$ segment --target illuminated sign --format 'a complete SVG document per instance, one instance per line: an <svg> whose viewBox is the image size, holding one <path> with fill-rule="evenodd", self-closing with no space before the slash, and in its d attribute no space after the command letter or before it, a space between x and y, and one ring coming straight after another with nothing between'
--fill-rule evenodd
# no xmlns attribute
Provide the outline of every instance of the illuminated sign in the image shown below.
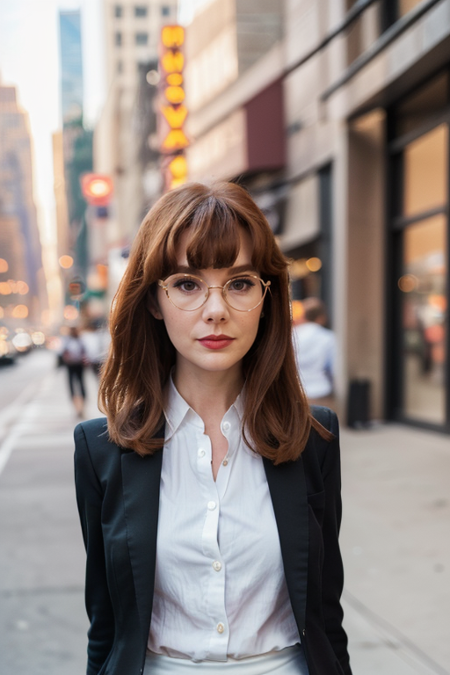
<svg viewBox="0 0 450 675"><path fill-rule="evenodd" d="M188 111L184 104L185 96L183 72L185 62L182 50L185 37L185 32L182 26L174 25L164 26L161 32L160 56L159 63L160 74L159 135L160 140L159 145L161 153L165 156L161 166L164 176L166 189L170 189L185 182L187 178L187 164L184 155L185 148L189 146L189 140L184 130L184 126Z"/></svg>
<svg viewBox="0 0 450 675"><path fill-rule="evenodd" d="M109 204L113 191L113 183L110 177L105 175L93 173L88 173L81 176L81 185L83 197L90 205L99 206L106 206Z"/></svg>

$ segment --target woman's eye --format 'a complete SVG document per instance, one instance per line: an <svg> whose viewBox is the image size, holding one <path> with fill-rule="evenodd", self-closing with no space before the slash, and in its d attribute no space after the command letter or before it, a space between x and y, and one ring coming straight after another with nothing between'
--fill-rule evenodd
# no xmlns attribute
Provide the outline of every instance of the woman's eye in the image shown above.
<svg viewBox="0 0 450 675"><path fill-rule="evenodd" d="M174 285L174 289L180 290L184 292L191 292L196 290L200 287L199 286L198 282L193 279L185 279L177 281Z"/></svg>
<svg viewBox="0 0 450 675"><path fill-rule="evenodd" d="M256 285L253 280L247 277L239 278L232 280L229 286L230 291L240 292L244 292L249 290Z"/></svg>

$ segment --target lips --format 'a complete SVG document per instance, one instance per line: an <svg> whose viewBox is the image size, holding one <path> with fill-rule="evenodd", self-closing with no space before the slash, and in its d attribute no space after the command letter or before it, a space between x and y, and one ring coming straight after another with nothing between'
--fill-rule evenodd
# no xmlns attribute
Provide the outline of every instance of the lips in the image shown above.
<svg viewBox="0 0 450 675"><path fill-rule="evenodd" d="M199 341L202 345L208 349L214 349L218 350L228 346L233 342L234 338L226 335L210 335L203 338L199 339Z"/></svg>

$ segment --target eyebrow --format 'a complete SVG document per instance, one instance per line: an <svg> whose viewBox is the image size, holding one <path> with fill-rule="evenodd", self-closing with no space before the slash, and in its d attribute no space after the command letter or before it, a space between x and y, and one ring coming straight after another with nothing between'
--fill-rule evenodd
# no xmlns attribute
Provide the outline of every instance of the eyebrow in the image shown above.
<svg viewBox="0 0 450 675"><path fill-rule="evenodd" d="M242 265L230 268L229 269L231 276L235 276L236 274L240 274L244 272L248 272L258 274L257 270L250 264L248 265ZM190 266L181 265L177 267L177 273L181 273L192 274L199 276L201 271L197 269L189 267Z"/></svg>

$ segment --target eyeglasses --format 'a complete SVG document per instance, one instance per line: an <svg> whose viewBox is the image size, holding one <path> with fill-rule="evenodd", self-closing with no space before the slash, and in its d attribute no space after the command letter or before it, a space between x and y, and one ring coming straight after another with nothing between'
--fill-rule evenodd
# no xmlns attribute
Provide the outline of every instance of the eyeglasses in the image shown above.
<svg viewBox="0 0 450 675"><path fill-rule="evenodd" d="M193 311L198 309L206 303L211 289L221 289L224 301L232 308L238 311L247 312L257 308L263 301L271 281L265 282L256 275L248 274L235 277L230 279L222 286L209 286L199 277L182 273L169 276L166 280L158 280L158 285L164 290L170 302L179 309L187 311Z"/></svg>

